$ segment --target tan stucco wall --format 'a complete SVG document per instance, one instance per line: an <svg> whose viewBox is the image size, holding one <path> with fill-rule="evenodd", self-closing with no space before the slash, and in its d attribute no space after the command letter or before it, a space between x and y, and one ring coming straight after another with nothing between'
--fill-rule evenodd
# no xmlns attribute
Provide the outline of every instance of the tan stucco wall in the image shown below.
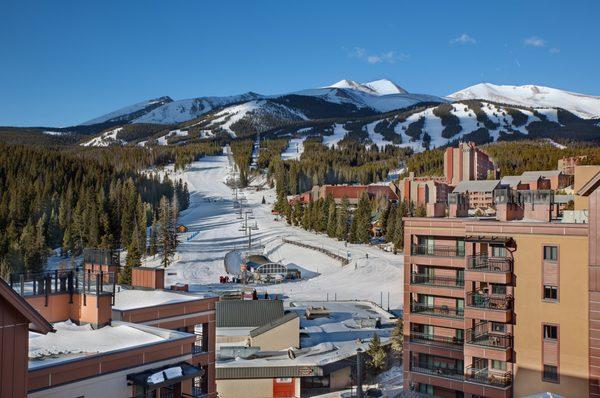
<svg viewBox="0 0 600 398"><path fill-rule="evenodd" d="M237 379L217 380L217 393L220 398L238 398L242 397L247 398L267 398L272 397L273 387L273 379Z"/></svg>
<svg viewBox="0 0 600 398"><path fill-rule="evenodd" d="M330 374L330 389L337 389L351 386L352 381L351 378L351 367L347 367L335 371Z"/></svg>
<svg viewBox="0 0 600 398"><path fill-rule="evenodd" d="M251 346L256 347L260 347L262 351L282 350L292 347L300 347L299 335L300 321L299 316L289 321L251 339Z"/></svg>
<svg viewBox="0 0 600 398"><path fill-rule="evenodd" d="M583 236L535 235L512 235L518 245L515 254L515 308L514 347L516 363L515 370L514 397L526 396L547 391L565 396L588 397L588 337L588 238ZM559 362L560 384L542 382L542 323L559 324ZM543 302L542 297L542 247L546 244L555 244L559 246L559 256L560 274L558 303Z"/></svg>
<svg viewBox="0 0 600 398"><path fill-rule="evenodd" d="M594 165L589 165L585 166L575 166L575 173L574 182L573 186L575 194L574 201L574 206L575 210L584 210L588 209L588 197L585 197L577 195L577 191L591 179L595 175L600 171L600 166Z"/></svg>

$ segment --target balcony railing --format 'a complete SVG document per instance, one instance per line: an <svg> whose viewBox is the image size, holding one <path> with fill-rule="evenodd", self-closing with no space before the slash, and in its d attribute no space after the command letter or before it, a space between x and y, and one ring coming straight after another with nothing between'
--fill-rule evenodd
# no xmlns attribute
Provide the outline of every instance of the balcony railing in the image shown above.
<svg viewBox="0 0 600 398"><path fill-rule="evenodd" d="M479 255L468 256L467 261L467 269L471 271L488 272L501 273L512 272L513 266L513 260L509 257L490 257L486 255L477 254Z"/></svg>
<svg viewBox="0 0 600 398"><path fill-rule="evenodd" d="M440 336L427 334L418 332L410 332L410 341L414 343L433 345L447 347L453 349L462 349L464 342L463 340L460 340L455 337Z"/></svg>
<svg viewBox="0 0 600 398"><path fill-rule="evenodd" d="M426 274L422 274L412 273L411 276L411 284L418 285L424 285L440 287L459 288L464 287L464 280L451 277L435 276L430 275Z"/></svg>
<svg viewBox="0 0 600 398"><path fill-rule="evenodd" d="M447 306L435 306L414 302L411 305L411 313L416 313L429 315L449 318L453 318L462 319L464 315L464 310L460 308L451 308Z"/></svg>
<svg viewBox="0 0 600 398"><path fill-rule="evenodd" d="M9 275L9 283L12 288L22 296L27 296L46 295L58 293L67 293L71 294L76 293L93 294L110 293L114 295L116 274L113 272L108 272L84 269L78 267L67 270L56 270L37 273L16 273Z"/></svg>
<svg viewBox="0 0 600 398"><path fill-rule="evenodd" d="M488 368L478 369L470 367L467 367L465 374L465 379L470 382L473 382L503 388L509 387L512 383L512 377L511 372L504 372L500 371L488 370Z"/></svg>
<svg viewBox="0 0 600 398"><path fill-rule="evenodd" d="M201 387L193 386L192 387L191 394L182 393L182 397L187 398L203 398L208 397L208 393L204 391Z"/></svg>
<svg viewBox="0 0 600 398"><path fill-rule="evenodd" d="M207 352L202 345L197 344L193 344L192 347L192 355L194 356L203 354Z"/></svg>
<svg viewBox="0 0 600 398"><path fill-rule="evenodd" d="M465 252L464 248L460 248L456 246L450 246L436 245L432 246L424 245L412 244L411 249L411 255L427 256L450 257L465 257Z"/></svg>
<svg viewBox="0 0 600 398"><path fill-rule="evenodd" d="M494 332L490 331L488 322L482 322L465 331L465 342L469 344L494 348L505 349L512 347L513 337L509 335Z"/></svg>
<svg viewBox="0 0 600 398"><path fill-rule="evenodd" d="M432 365L431 363L425 362L411 361L410 371L430 375L450 378L458 380L463 380L464 376L462 368L458 369L451 368Z"/></svg>
<svg viewBox="0 0 600 398"><path fill-rule="evenodd" d="M499 310L510 310L512 307L512 297L507 295L493 295L485 294L474 292L468 292L467 297L466 306L471 307L484 309Z"/></svg>

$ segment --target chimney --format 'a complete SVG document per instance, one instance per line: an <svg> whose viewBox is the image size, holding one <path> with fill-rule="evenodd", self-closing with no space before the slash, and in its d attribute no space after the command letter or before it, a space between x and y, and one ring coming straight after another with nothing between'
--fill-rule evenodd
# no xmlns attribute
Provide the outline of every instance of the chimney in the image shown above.
<svg viewBox="0 0 600 398"><path fill-rule="evenodd" d="M164 289L164 268L138 267L133 267L132 274L132 281L131 285L135 287L139 287L153 289Z"/></svg>
<svg viewBox="0 0 600 398"><path fill-rule="evenodd" d="M444 217L446 212L446 207L445 203L427 203L426 206L426 215L428 218L435 217Z"/></svg>
<svg viewBox="0 0 600 398"><path fill-rule="evenodd" d="M524 218L523 217L523 207L520 201L518 192L508 188L501 188L494 190L493 194L494 198L494 202L496 209L496 218L500 221L510 221Z"/></svg>

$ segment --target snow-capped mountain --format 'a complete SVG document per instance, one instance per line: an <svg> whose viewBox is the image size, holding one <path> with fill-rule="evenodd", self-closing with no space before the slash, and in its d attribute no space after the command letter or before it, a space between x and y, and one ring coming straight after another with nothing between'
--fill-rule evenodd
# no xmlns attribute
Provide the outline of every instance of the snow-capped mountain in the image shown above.
<svg viewBox="0 0 600 398"><path fill-rule="evenodd" d="M600 118L600 97L569 92L548 87L533 85L516 86L506 85L496 85L488 83L481 83L459 91L449 95L448 97L454 100L476 99L487 100L501 103L512 104L530 107L548 107L561 108L567 110L580 117L588 119L595 118Z"/></svg>
<svg viewBox="0 0 600 398"><path fill-rule="evenodd" d="M120 122L125 123L133 122L137 118L152 111L152 110L160 107L173 101L170 97L166 96L158 98L140 102L117 110L93 119L80 124L83 125L89 125L105 123L116 123Z"/></svg>
<svg viewBox="0 0 600 398"><path fill-rule="evenodd" d="M401 94L409 94L406 90L387 79L383 79L364 83L359 83L355 81L345 79L324 88L340 88L356 90L371 94L378 95Z"/></svg>
<svg viewBox="0 0 600 398"><path fill-rule="evenodd" d="M241 103L258 99L264 97L255 93L250 92L241 95L220 97L203 97L173 101L156 108L133 120L132 123L148 123L171 124L183 122L199 117L214 110L219 109L232 104Z"/></svg>
<svg viewBox="0 0 600 398"><path fill-rule="evenodd" d="M276 95L265 96L250 92L241 95L222 97L201 97L174 101L167 97L146 101L123 108L84 123L86 125L111 122L169 124L181 123L201 117L209 113L256 100L265 100L257 103L267 107L262 114L278 107L274 103L285 105L292 115L302 114L309 118L352 116L363 114L387 112L407 107L420 102L432 102L439 103L447 101L435 96L409 93L401 87L386 79L363 83L359 83L349 80L343 80L330 86L326 87ZM281 113L279 108L275 113ZM316 97L321 101L314 101Z"/></svg>

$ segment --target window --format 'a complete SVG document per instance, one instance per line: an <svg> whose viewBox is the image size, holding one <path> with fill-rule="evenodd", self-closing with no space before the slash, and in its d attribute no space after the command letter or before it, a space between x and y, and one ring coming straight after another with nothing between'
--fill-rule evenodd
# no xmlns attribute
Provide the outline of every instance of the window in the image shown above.
<svg viewBox="0 0 600 398"><path fill-rule="evenodd" d="M492 252L492 256L495 257L506 257L506 249L502 246L493 245L491 246Z"/></svg>
<svg viewBox="0 0 600 398"><path fill-rule="evenodd" d="M493 294L502 295L506 295L506 285L502 285L492 284L492 292Z"/></svg>
<svg viewBox="0 0 600 398"><path fill-rule="evenodd" d="M544 325L543 328L543 333L544 339L549 339L554 340L558 339L558 330L557 326L551 325Z"/></svg>
<svg viewBox="0 0 600 398"><path fill-rule="evenodd" d="M558 300L558 289L556 286L544 285L544 299L547 300Z"/></svg>
<svg viewBox="0 0 600 398"><path fill-rule="evenodd" d="M556 246L544 246L544 260L549 261L557 261L558 255L558 247Z"/></svg>
<svg viewBox="0 0 600 398"><path fill-rule="evenodd" d="M545 381L554 382L558 382L558 369L556 366L550 365L544 365L543 374L543 380Z"/></svg>
<svg viewBox="0 0 600 398"><path fill-rule="evenodd" d="M507 327L506 329L506 324L499 323L495 322L492 322L492 330L493 332L502 333L506 333Z"/></svg>
<svg viewBox="0 0 600 398"><path fill-rule="evenodd" d="M497 370L506 371L507 368L506 363L507 362L496 360L492 360L492 369Z"/></svg>

